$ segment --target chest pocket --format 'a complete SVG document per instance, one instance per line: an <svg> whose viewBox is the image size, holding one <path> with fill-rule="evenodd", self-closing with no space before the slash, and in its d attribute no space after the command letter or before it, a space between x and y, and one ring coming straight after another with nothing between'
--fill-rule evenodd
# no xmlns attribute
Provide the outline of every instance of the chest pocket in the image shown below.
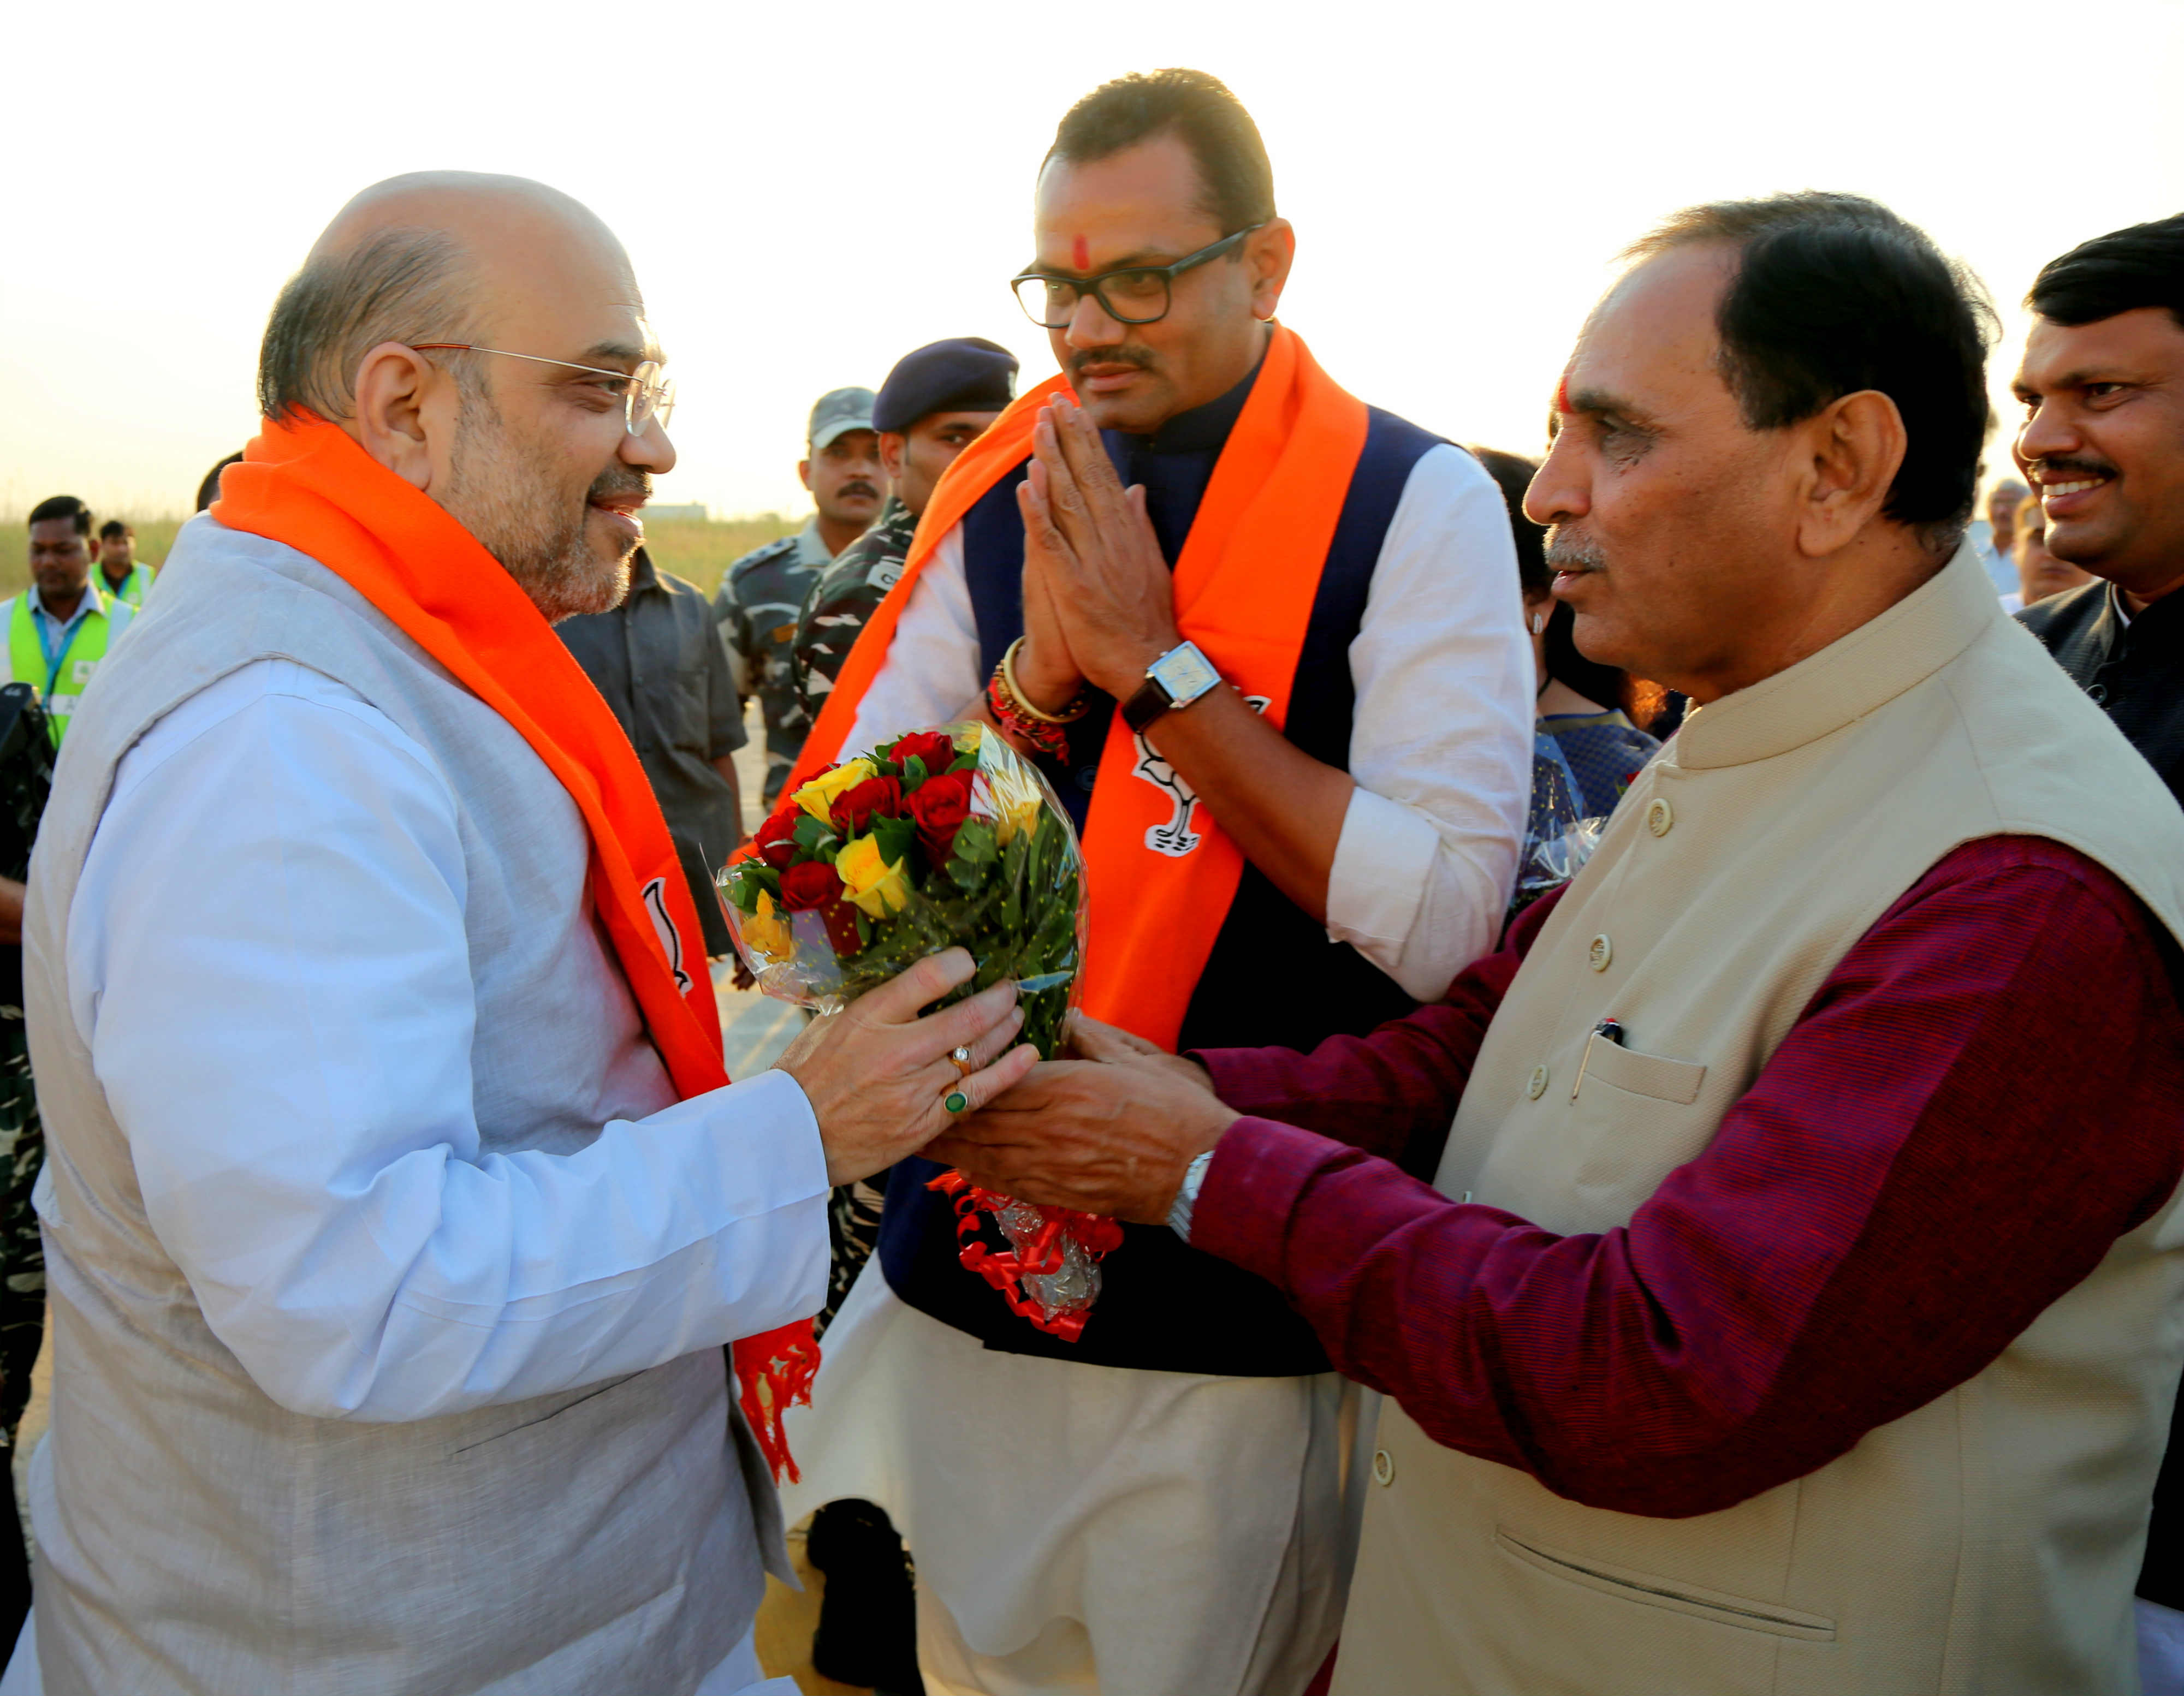
<svg viewBox="0 0 2184 1696"><path fill-rule="evenodd" d="M1587 1087L1597 1083L1671 1104L1689 1106L1696 1101L1708 1069L1703 1065L1646 1054L1624 1047L1595 1033L1589 1037L1580 1073L1572 1091L1573 1099L1581 1096Z"/></svg>

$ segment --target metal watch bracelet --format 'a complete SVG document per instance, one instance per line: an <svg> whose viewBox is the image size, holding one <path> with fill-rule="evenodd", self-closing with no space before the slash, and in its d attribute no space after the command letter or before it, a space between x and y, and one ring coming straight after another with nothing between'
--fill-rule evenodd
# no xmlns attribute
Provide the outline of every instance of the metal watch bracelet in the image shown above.
<svg viewBox="0 0 2184 1696"><path fill-rule="evenodd" d="M1188 1243L1194 1208L1215 1151L1206 1150L1194 1158L1189 1165L1167 1215L1167 1224L1179 1239Z"/></svg>

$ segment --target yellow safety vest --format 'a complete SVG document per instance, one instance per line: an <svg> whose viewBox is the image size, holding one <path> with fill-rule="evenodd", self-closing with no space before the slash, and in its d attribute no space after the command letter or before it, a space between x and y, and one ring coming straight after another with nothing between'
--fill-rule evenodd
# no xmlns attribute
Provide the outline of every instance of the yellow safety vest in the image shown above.
<svg viewBox="0 0 2184 1696"><path fill-rule="evenodd" d="M86 593L93 597L92 609L73 629L56 663L49 668L27 593L14 597L8 608L8 646L10 680L29 682L36 688L47 713L53 741L59 746L81 693L105 654L112 625L92 586L86 584Z"/></svg>
<svg viewBox="0 0 2184 1696"><path fill-rule="evenodd" d="M105 578L103 567L97 568L102 590L109 598L121 600L133 609L141 609L146 595L156 575L157 568L147 564L135 564L117 589Z"/></svg>

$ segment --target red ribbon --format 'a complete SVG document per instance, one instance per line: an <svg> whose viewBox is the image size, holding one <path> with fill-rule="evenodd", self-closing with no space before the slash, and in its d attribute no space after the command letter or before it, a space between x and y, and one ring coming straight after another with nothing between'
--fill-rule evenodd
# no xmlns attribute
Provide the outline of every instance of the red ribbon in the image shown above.
<svg viewBox="0 0 2184 1696"><path fill-rule="evenodd" d="M1026 1252L997 1252L978 1237L983 1215L998 1214L1016 1203L1012 1198L974 1184L959 1171L950 1171L928 1182L928 1188L950 1196L958 1216L959 1264L980 1276L1001 1295L1011 1310L1039 1329L1072 1343L1079 1340L1088 1316L1085 1310L1048 1317L1036 1302L1022 1293L1024 1277L1050 1275L1062 1267L1064 1233L1075 1238L1095 1265L1124 1241L1121 1226L1112 1219L1073 1209L1044 1208L1045 1223Z"/></svg>

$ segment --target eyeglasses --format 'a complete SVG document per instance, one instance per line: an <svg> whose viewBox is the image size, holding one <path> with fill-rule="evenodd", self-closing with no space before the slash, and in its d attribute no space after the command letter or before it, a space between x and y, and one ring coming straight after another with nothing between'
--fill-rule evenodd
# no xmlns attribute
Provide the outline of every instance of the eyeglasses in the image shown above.
<svg viewBox="0 0 2184 1696"><path fill-rule="evenodd" d="M1049 330L1067 328L1084 296L1091 295L1110 318L1126 325L1156 323L1170 311L1173 279L1228 252L1263 225L1255 225L1233 233L1172 264L1162 266L1130 266L1084 279L1028 270L1011 280L1011 286L1022 309L1034 323Z"/></svg>
<svg viewBox="0 0 2184 1696"><path fill-rule="evenodd" d="M662 364L654 360L640 361L627 373L568 361L487 348L475 344L422 343L411 345L414 351L470 351L549 364L612 379L621 384L628 434L641 437L649 421L656 416L663 429L668 426L675 405L674 383L661 378Z"/></svg>

